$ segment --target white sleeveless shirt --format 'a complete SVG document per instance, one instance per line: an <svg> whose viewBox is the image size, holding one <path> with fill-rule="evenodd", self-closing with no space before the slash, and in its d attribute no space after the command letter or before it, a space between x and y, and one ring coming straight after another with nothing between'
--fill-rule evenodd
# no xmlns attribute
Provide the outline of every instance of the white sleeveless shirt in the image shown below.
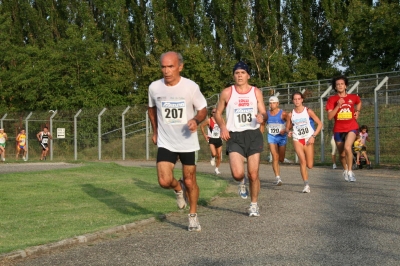
<svg viewBox="0 0 400 266"><path fill-rule="evenodd" d="M242 132L246 130L251 130L256 129L260 127L260 123L257 123L256 116L258 112L257 98L255 92L255 87L252 87L248 93L242 94L238 93L234 85L231 88L231 95L226 107L226 115L227 119L226 126L229 132Z"/></svg>
<svg viewBox="0 0 400 266"><path fill-rule="evenodd" d="M297 113L293 108L291 120L293 125L293 138L296 139L307 139L311 137L314 133L314 130L311 125L310 118L307 107L304 107L303 111L299 113Z"/></svg>

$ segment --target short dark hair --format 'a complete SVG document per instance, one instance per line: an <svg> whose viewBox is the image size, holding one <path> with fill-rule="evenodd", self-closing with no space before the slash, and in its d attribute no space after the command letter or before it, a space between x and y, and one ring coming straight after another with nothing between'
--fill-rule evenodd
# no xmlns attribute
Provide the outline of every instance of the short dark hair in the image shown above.
<svg viewBox="0 0 400 266"><path fill-rule="evenodd" d="M342 75L332 78L331 84L332 86L332 90L333 88L336 92L336 81L338 80L342 80L344 81L346 86L348 86L348 78L346 76Z"/></svg>
<svg viewBox="0 0 400 266"><path fill-rule="evenodd" d="M366 125L361 125L360 130L361 131L364 129L366 129L367 134L368 132L368 126Z"/></svg>

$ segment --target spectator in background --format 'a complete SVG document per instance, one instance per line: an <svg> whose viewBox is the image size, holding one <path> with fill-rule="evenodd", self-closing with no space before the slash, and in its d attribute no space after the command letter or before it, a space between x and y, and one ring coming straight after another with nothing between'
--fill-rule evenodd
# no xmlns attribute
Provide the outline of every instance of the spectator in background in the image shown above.
<svg viewBox="0 0 400 266"><path fill-rule="evenodd" d="M370 139L368 133L368 128L366 125L362 125L360 128L360 135L362 147L362 153L367 162L367 167L368 169L372 169L371 161L368 158L366 150L367 150L366 145L366 141L368 141L369 143Z"/></svg>

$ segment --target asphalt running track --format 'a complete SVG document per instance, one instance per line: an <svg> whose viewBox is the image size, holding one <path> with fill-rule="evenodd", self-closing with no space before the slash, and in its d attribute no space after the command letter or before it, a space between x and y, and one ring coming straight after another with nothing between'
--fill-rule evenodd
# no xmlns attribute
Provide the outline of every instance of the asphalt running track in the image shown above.
<svg viewBox="0 0 400 266"><path fill-rule="evenodd" d="M229 180L228 196L216 198L209 206L199 207L198 214L202 228L202 232L187 232L187 210L170 214L162 221L155 220L138 226L118 237L51 250L36 256L32 255L18 261L0 260L5 265L153 265L400 265L400 172L396 170L379 169L355 171L357 180L354 184L344 181L341 170L333 170L326 167L316 167L309 171L311 194L301 194L303 187L298 165L281 165L283 185L278 187L271 184L274 180L271 164L260 166L261 188L259 200L261 217L248 217L246 213L250 200L244 200L237 196L237 183L230 177L228 164L224 163L220 168L222 178ZM155 167L155 162L125 161L119 163L126 166ZM198 172L213 172L214 168L207 162L198 164Z"/></svg>

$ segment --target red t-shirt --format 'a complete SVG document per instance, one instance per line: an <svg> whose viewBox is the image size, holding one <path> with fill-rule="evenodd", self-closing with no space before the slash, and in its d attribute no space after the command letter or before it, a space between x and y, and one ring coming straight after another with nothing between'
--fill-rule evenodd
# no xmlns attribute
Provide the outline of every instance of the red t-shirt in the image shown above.
<svg viewBox="0 0 400 266"><path fill-rule="evenodd" d="M343 98L346 102L342 104L340 108L336 114L334 118L335 122L334 125L333 132L349 132L352 130L358 130L359 126L354 116L354 106L360 103L361 101L359 96L354 94L348 94ZM328 100L326 106L326 110L333 110L337 104L337 102L341 97L337 95L332 95Z"/></svg>

